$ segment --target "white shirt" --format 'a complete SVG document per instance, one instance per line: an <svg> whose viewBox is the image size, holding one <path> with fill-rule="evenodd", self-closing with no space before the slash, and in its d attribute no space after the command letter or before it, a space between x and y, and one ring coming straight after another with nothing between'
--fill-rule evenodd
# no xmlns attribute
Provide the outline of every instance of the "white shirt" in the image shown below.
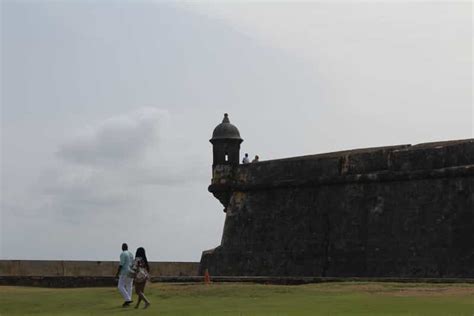
<svg viewBox="0 0 474 316"><path fill-rule="evenodd" d="M120 267L121 265L120 275L129 275L127 274L131 271L131 267L133 263L133 255L130 251L126 250L120 254Z"/></svg>
<svg viewBox="0 0 474 316"><path fill-rule="evenodd" d="M248 157L244 157L242 162L244 163L242 164L246 164L250 163L249 158Z"/></svg>

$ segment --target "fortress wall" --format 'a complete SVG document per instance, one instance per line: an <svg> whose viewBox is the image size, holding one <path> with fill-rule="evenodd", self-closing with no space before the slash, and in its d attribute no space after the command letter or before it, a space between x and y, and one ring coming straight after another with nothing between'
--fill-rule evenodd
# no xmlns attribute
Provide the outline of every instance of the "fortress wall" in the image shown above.
<svg viewBox="0 0 474 316"><path fill-rule="evenodd" d="M381 147L314 155L274 160L264 161L255 164L239 165L236 174L236 179L239 184L254 185L262 184L266 185L282 181L292 182L306 180L313 180L319 178L330 178L339 176L345 174L356 174L374 172L389 169L389 155L392 151L408 147L410 145L401 145L399 146Z"/></svg>
<svg viewBox="0 0 474 316"><path fill-rule="evenodd" d="M5 276L23 276L62 277L110 277L115 276L119 263L114 261L55 261L33 260L0 260L0 277ZM195 262L149 262L152 276L197 276L199 263Z"/></svg>
<svg viewBox="0 0 474 316"><path fill-rule="evenodd" d="M460 141L375 148L269 161L236 167L234 184L226 185L231 194L226 210L226 221L221 245L213 250L203 252L200 271L207 269L214 275L314 276L403 277L474 277L474 139Z"/></svg>
<svg viewBox="0 0 474 316"><path fill-rule="evenodd" d="M266 188L280 184L299 184L305 181L317 181L336 182L351 181L351 177L346 179L340 177L351 175L362 175L378 173L397 175L401 173L410 173L473 165L474 161L474 139L466 140L420 144L415 146L403 145L362 149L274 160L264 161L254 164L240 165L236 168L235 177L235 188L240 189L250 186Z"/></svg>

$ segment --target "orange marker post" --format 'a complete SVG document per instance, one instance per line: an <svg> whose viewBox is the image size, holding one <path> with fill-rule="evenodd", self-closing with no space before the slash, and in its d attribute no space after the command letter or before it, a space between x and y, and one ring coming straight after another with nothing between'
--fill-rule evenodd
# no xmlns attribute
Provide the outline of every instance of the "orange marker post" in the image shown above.
<svg viewBox="0 0 474 316"><path fill-rule="evenodd" d="M205 284L209 284L211 283L210 276L208 270L209 269L205 269L204 278L204 282Z"/></svg>

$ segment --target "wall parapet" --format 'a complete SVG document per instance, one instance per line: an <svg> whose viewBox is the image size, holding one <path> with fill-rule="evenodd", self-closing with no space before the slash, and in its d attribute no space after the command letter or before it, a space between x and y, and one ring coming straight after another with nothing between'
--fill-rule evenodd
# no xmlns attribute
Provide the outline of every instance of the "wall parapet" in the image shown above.
<svg viewBox="0 0 474 316"><path fill-rule="evenodd" d="M474 139L411 145L404 145L361 149L316 155L264 161L255 164L239 165L236 171L233 183L226 184L232 191L242 191L286 187L309 186L356 182L401 181L428 178L435 178L469 176L473 176L474 158ZM219 190L219 184L210 185L210 192Z"/></svg>
<svg viewBox="0 0 474 316"><path fill-rule="evenodd" d="M11 277L104 277L114 277L119 263L118 261L84 261L42 260L0 260L0 277L6 276ZM198 275L199 262L149 262L151 273L154 276L194 276Z"/></svg>
<svg viewBox="0 0 474 316"><path fill-rule="evenodd" d="M401 171L397 172L389 171L382 171L373 173L359 174L352 174L348 175L311 177L295 179L276 179L269 182L257 181L253 182L241 182L237 181L231 185L227 185L226 189L230 191L246 191L263 190L283 188L300 187L314 187L324 185L331 185L355 183L385 182L396 181L406 181L426 179L452 178L459 177L470 177L474 176L474 164L470 165L431 170ZM210 191L218 191L220 186L211 184Z"/></svg>

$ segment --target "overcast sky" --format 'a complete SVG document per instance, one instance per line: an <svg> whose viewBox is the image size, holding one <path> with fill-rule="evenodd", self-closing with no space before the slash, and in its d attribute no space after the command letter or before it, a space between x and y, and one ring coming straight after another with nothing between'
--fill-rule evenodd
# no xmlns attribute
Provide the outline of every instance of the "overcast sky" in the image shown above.
<svg viewBox="0 0 474 316"><path fill-rule="evenodd" d="M118 258L121 242L128 242L133 251L138 246L146 247L150 260L198 261L202 251L219 245L225 217L221 204L206 191L211 179L212 149L208 139L226 111L244 139L241 151L269 159L355 148L469 138L473 137L472 70L472 5L469 1L459 3L397 2L238 3L129 1L2 1L1 28L1 108L1 208L0 259L62 259L113 260Z"/></svg>

